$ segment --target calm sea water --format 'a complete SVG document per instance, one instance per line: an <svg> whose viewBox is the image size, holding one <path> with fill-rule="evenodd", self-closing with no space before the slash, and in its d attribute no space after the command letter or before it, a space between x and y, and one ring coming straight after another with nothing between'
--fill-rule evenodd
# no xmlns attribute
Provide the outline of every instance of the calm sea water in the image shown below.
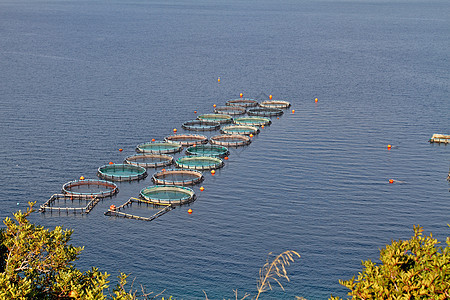
<svg viewBox="0 0 450 300"><path fill-rule="evenodd" d="M413 224L419 224L442 241L447 237L450 209L449 185L446 179L450 164L450 146L429 144L432 133L450 134L450 108L449 91L450 7L447 1L273 1L140 1L84 1L66 0L44 1L0 1L0 156L2 168L0 175L0 218L5 218L31 200L42 204L65 183L80 177L95 178L98 167L111 161L120 163L140 143L162 138L195 116L194 111L210 113L214 104L220 105L242 93L249 98L273 94L274 98L291 101L295 114L288 111L258 135L250 146L232 150L225 167L212 176L205 174L204 193L193 187L199 197L191 206L194 214L188 215L186 206L173 210L151 223L103 216L110 204L120 205L152 182L150 178L137 182L119 184L118 196L100 202L88 216L79 216L35 213L30 219L49 228L59 225L74 229L73 244L86 247L76 265L83 270L96 266L112 274L112 282L119 270L131 274L137 288L142 284L149 290L182 299L203 299L205 291L210 299L233 298L233 289L254 294L259 269L264 264L269 252L297 251L303 256L288 268L291 283L284 282L285 292L278 288L266 294L264 299L293 299L295 295L313 299L326 299L330 294L347 295L337 280L350 278L361 269L360 260L377 260L380 249L393 239L408 239L412 234ZM148 216L155 212L152 207L134 206L129 212ZM390 177L406 183L388 184Z"/></svg>

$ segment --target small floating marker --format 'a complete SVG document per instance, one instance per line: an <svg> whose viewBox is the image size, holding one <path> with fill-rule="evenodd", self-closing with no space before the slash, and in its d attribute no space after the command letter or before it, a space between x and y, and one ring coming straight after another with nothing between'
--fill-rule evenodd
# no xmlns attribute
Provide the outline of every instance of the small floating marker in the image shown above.
<svg viewBox="0 0 450 300"><path fill-rule="evenodd" d="M114 210L112 211L116 210L116 206L115 205L111 205L110 208L110 210Z"/></svg>
<svg viewBox="0 0 450 300"><path fill-rule="evenodd" d="M200 191L204 191L205 188L202 186L200 187Z"/></svg>
<svg viewBox="0 0 450 300"><path fill-rule="evenodd" d="M114 164L112 163L114 162L109 162L110 165Z"/></svg>
<svg viewBox="0 0 450 300"><path fill-rule="evenodd" d="M213 104L214 109L216 106L216 104Z"/></svg>
<svg viewBox="0 0 450 300"><path fill-rule="evenodd" d="M223 158L226 160L228 160L228 156L227 156Z"/></svg>
<svg viewBox="0 0 450 300"><path fill-rule="evenodd" d="M120 148L119 151L122 152L123 150L124 149Z"/></svg>
<svg viewBox="0 0 450 300"><path fill-rule="evenodd" d="M276 118L279 119L279 117Z"/></svg>
<svg viewBox="0 0 450 300"><path fill-rule="evenodd" d="M261 128L264 128L264 125L261 125Z"/></svg>
<svg viewBox="0 0 450 300"><path fill-rule="evenodd" d="M214 176L216 172L215 170L211 170L211 174Z"/></svg>
<svg viewBox="0 0 450 300"><path fill-rule="evenodd" d="M218 78L218 83L220 83L220 79L221 80L219 76Z"/></svg>
<svg viewBox="0 0 450 300"><path fill-rule="evenodd" d="M272 99L272 95L269 95L269 99L271 100Z"/></svg>
<svg viewBox="0 0 450 300"><path fill-rule="evenodd" d="M315 102L318 102L318 98L315 98Z"/></svg>
<svg viewBox="0 0 450 300"><path fill-rule="evenodd" d="M156 140L154 138L150 141L155 142Z"/></svg>
<svg viewBox="0 0 450 300"><path fill-rule="evenodd" d="M388 150L390 150L392 146L392 145L389 144L387 147Z"/></svg>
<svg viewBox="0 0 450 300"><path fill-rule="evenodd" d="M295 112L295 110L292 110L292 114L296 113Z"/></svg>
<svg viewBox="0 0 450 300"><path fill-rule="evenodd" d="M252 138L253 136L253 134L250 134L249 137Z"/></svg>
<svg viewBox="0 0 450 300"><path fill-rule="evenodd" d="M197 112L195 109L194 113L196 114Z"/></svg>
<svg viewBox="0 0 450 300"><path fill-rule="evenodd" d="M161 171L164 172L167 170L163 168Z"/></svg>
<svg viewBox="0 0 450 300"><path fill-rule="evenodd" d="M174 127L173 132L177 132L177 129L175 128Z"/></svg>
<svg viewBox="0 0 450 300"><path fill-rule="evenodd" d="M193 210L192 209L188 209L188 213L191 214L192 214ZM220 78L219 79L220 81Z"/></svg>
<svg viewBox="0 0 450 300"><path fill-rule="evenodd" d="M243 93L240 93L240 98L242 98L243 97Z"/></svg>
<svg viewBox="0 0 450 300"><path fill-rule="evenodd" d="M80 180L84 180L85 178L86 177L82 176L81 175Z"/></svg>
<svg viewBox="0 0 450 300"><path fill-rule="evenodd" d="M389 183L391 184L395 182L394 181L393 179L389 179Z"/></svg>

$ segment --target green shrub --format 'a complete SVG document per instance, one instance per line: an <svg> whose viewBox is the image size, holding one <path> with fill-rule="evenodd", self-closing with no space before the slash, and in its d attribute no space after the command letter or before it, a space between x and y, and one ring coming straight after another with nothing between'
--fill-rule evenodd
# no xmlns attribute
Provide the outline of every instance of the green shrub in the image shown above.
<svg viewBox="0 0 450 300"><path fill-rule="evenodd" d="M431 235L424 237L422 233L424 228L418 226L414 226L414 235L410 240L404 241L392 241L391 245L388 245L380 251L380 257L381 265L377 265L369 260L362 263L364 267L363 271L359 274L357 279L353 278L349 280L345 281L340 280L340 284L350 289L348 295L352 297L351 299L450 299L450 238L447 237L445 248L438 246L439 242ZM332 297L330 299L337 300L339 297Z"/></svg>
<svg viewBox="0 0 450 300"><path fill-rule="evenodd" d="M72 232L58 227L51 231L40 226L30 223L26 218L31 214L34 203L29 203L30 206L24 214L20 211L14 214L14 220L8 217L4 221L6 228L0 231L0 299L106 299L104 292L108 287L108 274L100 272L96 267L86 272L82 272L75 268L73 263L83 249L82 247L75 247L69 244ZM110 298L115 299L135 299L134 294L125 292L123 288L126 283L126 275L122 274L119 277L120 282L114 290Z"/></svg>

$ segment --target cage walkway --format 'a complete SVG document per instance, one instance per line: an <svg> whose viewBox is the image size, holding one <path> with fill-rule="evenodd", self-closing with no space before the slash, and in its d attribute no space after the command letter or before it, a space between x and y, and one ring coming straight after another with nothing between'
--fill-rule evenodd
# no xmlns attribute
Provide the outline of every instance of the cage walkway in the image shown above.
<svg viewBox="0 0 450 300"><path fill-rule="evenodd" d="M143 217L131 214L129 214L119 211L123 209L134 202L137 203L143 203L155 205L155 204L145 200L137 198L131 197L128 201L112 210L111 207L107 212L103 213L107 216L113 216L126 218L131 219L146 221L151 221L176 208L171 204L167 205L162 204L159 206L165 206L164 208L160 210L156 213L149 217Z"/></svg>
<svg viewBox="0 0 450 300"><path fill-rule="evenodd" d="M75 200L86 200L86 197L77 197L72 195L62 194L53 194L44 204L40 206L39 212L43 212L48 211L53 212L53 211L70 213L68 212L77 213L81 213L88 214L95 206L99 202L101 198L93 197L91 201L88 202L86 206L82 207L68 207L52 206L57 200L64 199L65 201L69 200L73 202Z"/></svg>

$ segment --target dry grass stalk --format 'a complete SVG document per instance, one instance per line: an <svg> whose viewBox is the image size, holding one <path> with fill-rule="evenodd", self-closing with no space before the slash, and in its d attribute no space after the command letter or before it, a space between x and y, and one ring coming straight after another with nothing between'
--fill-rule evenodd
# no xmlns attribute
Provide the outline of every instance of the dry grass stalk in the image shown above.
<svg viewBox="0 0 450 300"><path fill-rule="evenodd" d="M259 276L258 284L257 285L258 293L255 299L256 300L259 298L260 294L268 290L272 290L271 280L275 282L284 290L283 286L279 280L279 278L285 278L288 282L290 281L286 270L286 266L289 266L291 262L294 262L294 258L296 257L300 258L300 255L296 251L288 250L278 255L272 262L267 261L265 265L260 269ZM269 253L270 256L273 253Z"/></svg>

